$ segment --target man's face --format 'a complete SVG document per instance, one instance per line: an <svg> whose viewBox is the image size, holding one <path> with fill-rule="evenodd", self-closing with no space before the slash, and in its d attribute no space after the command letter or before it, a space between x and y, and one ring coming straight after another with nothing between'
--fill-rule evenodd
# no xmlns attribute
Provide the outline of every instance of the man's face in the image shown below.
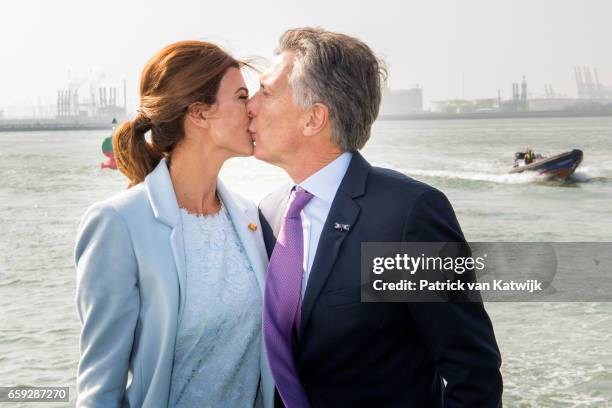
<svg viewBox="0 0 612 408"><path fill-rule="evenodd" d="M295 56L294 52L283 52L275 59L273 65L260 77L260 89L248 102L247 109L252 118L249 129L255 143L254 156L259 159L282 167L283 164L295 159L299 147L304 141L303 132L304 110L294 103L292 90L288 80L292 69Z"/></svg>

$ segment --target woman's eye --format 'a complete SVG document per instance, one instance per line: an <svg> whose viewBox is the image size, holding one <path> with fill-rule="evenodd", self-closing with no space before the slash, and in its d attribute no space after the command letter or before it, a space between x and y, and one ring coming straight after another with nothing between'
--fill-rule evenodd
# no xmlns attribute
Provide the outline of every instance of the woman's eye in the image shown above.
<svg viewBox="0 0 612 408"><path fill-rule="evenodd" d="M242 100L246 100L248 99L248 95L242 95L238 98Z"/></svg>

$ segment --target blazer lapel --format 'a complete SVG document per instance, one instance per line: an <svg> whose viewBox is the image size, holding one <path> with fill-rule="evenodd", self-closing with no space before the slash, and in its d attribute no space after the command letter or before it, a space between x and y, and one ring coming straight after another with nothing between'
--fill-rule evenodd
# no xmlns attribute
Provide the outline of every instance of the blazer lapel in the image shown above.
<svg viewBox="0 0 612 408"><path fill-rule="evenodd" d="M181 323L184 307L186 297L185 293L186 283L186 258L184 246L183 232L181 223L178 223L172 230L170 236L170 243L173 255L179 283L179 295L180 295L178 315L178 322Z"/></svg>
<svg viewBox="0 0 612 408"><path fill-rule="evenodd" d="M170 227L169 241L173 256L179 285L179 298L178 321L180 322L184 308L185 296L186 264L182 225L180 221L180 215L179 208L167 165L166 160L162 159L156 167L145 179L144 183L153 212L156 219Z"/></svg>
<svg viewBox="0 0 612 408"><path fill-rule="evenodd" d="M300 337L302 337L309 318L318 296L325 284L329 275L332 271L336 258L344 240L347 238L351 231L345 231L334 229L334 223L337 222L354 226L360 211L360 207L348 196L343 191L338 191L321 234L316 253L308 280L302 306L301 316Z"/></svg>
<svg viewBox="0 0 612 408"><path fill-rule="evenodd" d="M165 159L162 159L155 169L145 179L145 186L154 215L157 220L167 225L171 228L169 239L178 278L180 300L178 316L180 322L184 308L185 297L186 263L183 233L178 204ZM248 207L234 199L233 195L219 179L217 180L217 189L234 225L238 236L253 267L259 287L263 295L265 284L265 272L267 264L267 258L261 228L258 227L254 232L249 229L249 224L259 225L258 215L253 208L253 214L249 214Z"/></svg>
<svg viewBox="0 0 612 408"><path fill-rule="evenodd" d="M354 199L365 194L365 186L370 165L358 152L354 152L351 162L337 192L324 225L318 245L315 257L310 273L302 305L300 333L300 338L303 336L316 301L328 278L331 273L342 244L350 234L356 223L360 212L360 207ZM348 224L352 227L348 232L334 228L336 222L343 224Z"/></svg>
<svg viewBox="0 0 612 408"><path fill-rule="evenodd" d="M262 229L259 224L259 219L254 204L249 212L249 208L238 200L234 199L233 195L219 179L217 182L217 190L229 214L238 236L252 265L258 284L263 296L265 285L265 273L268 261L262 233ZM253 223L257 228L253 231L248 227Z"/></svg>

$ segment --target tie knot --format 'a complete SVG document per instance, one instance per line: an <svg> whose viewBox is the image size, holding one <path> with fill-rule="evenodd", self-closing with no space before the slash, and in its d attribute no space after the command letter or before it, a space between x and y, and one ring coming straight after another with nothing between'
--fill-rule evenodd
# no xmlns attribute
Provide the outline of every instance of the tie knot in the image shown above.
<svg viewBox="0 0 612 408"><path fill-rule="evenodd" d="M286 218L294 218L299 217L299 215L302 210L308 203L313 197L313 195L307 191L302 189L297 191L297 189L292 192L289 200Z"/></svg>

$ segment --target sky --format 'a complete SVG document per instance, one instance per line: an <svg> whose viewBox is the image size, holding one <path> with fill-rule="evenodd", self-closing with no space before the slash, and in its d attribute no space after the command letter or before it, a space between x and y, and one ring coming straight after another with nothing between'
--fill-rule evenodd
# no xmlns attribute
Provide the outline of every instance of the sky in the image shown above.
<svg viewBox="0 0 612 408"><path fill-rule="evenodd" d="M29 0L6 0L0 5L0 110L4 109L6 115L28 106L54 104L58 89L67 87L69 82L98 78L101 84L120 85L125 78L128 91L128 109L135 110L138 105L138 83L140 72L149 58L162 47L176 41L190 39L213 41L225 47L237 57L256 56L271 58L279 37L286 29L303 26L317 26L355 36L366 42L389 66L389 87L399 89L422 86L426 110L429 101L453 98L472 98L496 97L499 88L503 98L511 98L511 85L526 76L531 97L543 95L545 84L551 84L557 93L576 96L573 66L597 67L601 82L612 88L612 0L506 0L334 1L330 0L280 1L108 0L104 1L76 0L35 1ZM256 78L249 78L249 85L254 86Z"/></svg>

